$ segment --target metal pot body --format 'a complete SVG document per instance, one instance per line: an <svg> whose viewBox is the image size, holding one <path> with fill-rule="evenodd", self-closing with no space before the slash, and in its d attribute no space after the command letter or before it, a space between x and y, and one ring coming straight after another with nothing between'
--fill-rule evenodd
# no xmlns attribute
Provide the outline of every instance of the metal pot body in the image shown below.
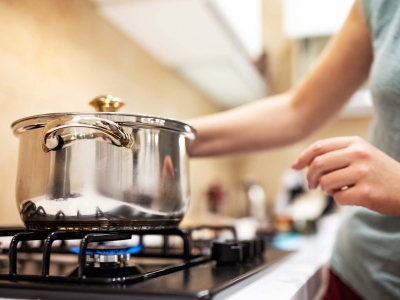
<svg viewBox="0 0 400 300"><path fill-rule="evenodd" d="M122 230L176 227L185 215L189 204L189 176L186 143L188 138L194 138L194 130L187 125L173 120L141 115L129 115L117 113L97 113L89 114L71 113L42 115L23 119L13 123L13 130L19 138L19 152L16 197L22 220L29 230Z"/></svg>

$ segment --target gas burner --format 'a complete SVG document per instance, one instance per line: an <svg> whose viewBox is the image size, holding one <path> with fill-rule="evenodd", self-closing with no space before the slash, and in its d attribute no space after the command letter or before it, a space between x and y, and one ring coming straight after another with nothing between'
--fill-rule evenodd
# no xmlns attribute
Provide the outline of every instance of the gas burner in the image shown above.
<svg viewBox="0 0 400 300"><path fill-rule="evenodd" d="M106 245L88 246L86 252L86 254L91 255L96 255L94 254L103 255L112 255L135 254L140 252L143 248L143 244L139 242L139 245L131 247L121 246L110 245Z"/></svg>
<svg viewBox="0 0 400 300"><path fill-rule="evenodd" d="M91 266L95 268L99 268L104 266L121 267L128 266L131 255L138 253L143 249L143 245L139 243L139 245L132 247L117 246L105 245L100 245L88 247L86 251L86 262Z"/></svg>
<svg viewBox="0 0 400 300"><path fill-rule="evenodd" d="M146 273L144 269L135 264L130 265L129 262L131 255L129 252L134 252L130 248L106 245L102 245L98 246L88 247L86 253L86 271L84 277L87 278L123 278L130 277ZM78 267L68 277L77 277L79 273ZM140 252L138 251L134 253Z"/></svg>
<svg viewBox="0 0 400 300"><path fill-rule="evenodd" d="M127 265L130 259L130 254L122 254L118 255L112 254L95 254L91 255L86 255L86 260L89 265L98 268L105 265L109 265L123 267Z"/></svg>
<svg viewBox="0 0 400 300"><path fill-rule="evenodd" d="M190 238L188 233L179 229L164 229L162 230L134 230L119 232L87 232L83 231L71 232L64 231L52 232L45 231L37 232L21 231L16 233L11 241L9 249L9 270L8 275L0 274L0 279L34 281L74 282L103 283L119 283L123 282L130 283L142 281L146 278L164 275L196 265L209 260L209 257L195 257L190 254ZM150 235L177 236L183 239L182 252L178 254L179 262L166 263L158 269L144 271L141 267L134 265L128 265L131 255L148 257L148 253L142 253L143 248L142 235ZM58 241L76 240L81 239L80 247L70 248L70 252L78 254L78 266L69 276L55 275L49 275L53 242ZM17 244L28 241L44 241L41 249L43 256L41 274L34 275L18 274L17 269ZM133 234L139 236L139 245L132 247L109 245L113 242L130 240ZM154 253L152 257L169 258L168 243L165 243L158 253ZM4 231L5 236L13 235L14 231Z"/></svg>

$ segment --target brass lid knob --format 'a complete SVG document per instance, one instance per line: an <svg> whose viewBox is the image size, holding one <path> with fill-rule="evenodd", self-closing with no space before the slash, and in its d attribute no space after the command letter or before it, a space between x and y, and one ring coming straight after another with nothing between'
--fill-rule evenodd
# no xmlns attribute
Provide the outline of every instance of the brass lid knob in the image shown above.
<svg viewBox="0 0 400 300"><path fill-rule="evenodd" d="M125 104L120 98L112 96L113 95L105 95L94 98L89 104L91 105L99 112L115 112L121 107Z"/></svg>

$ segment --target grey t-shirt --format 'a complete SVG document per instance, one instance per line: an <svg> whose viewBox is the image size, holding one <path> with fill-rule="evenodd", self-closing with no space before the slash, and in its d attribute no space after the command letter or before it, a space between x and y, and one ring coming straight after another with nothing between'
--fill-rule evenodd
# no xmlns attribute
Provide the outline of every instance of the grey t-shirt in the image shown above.
<svg viewBox="0 0 400 300"><path fill-rule="evenodd" d="M400 299L400 217L387 216L359 207L347 207L343 209L343 218L340 226L332 259L332 269L361 296L365 299ZM370 143L400 162L400 0L361 0L365 16L373 40L374 59L370 75L369 84L373 97L376 110L376 115L370 137Z"/></svg>

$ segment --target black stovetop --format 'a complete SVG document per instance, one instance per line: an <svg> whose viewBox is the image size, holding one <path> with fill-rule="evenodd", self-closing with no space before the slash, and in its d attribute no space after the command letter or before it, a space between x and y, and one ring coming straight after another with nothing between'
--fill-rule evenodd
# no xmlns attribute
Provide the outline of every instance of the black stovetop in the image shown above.
<svg viewBox="0 0 400 300"><path fill-rule="evenodd" d="M183 248L190 247L190 254L181 249L166 249L165 245L159 249L144 249L139 253L131 255L128 265L137 265L144 273L140 275L128 276L100 279L88 277L88 262L84 260L80 276L77 266L84 255L77 255L65 251L65 243L63 251L50 245L49 266L45 268L46 262L46 243L54 233L42 233L40 239L44 241L39 248L42 253L26 249L19 248L18 254L15 258L12 249L7 253L0 255L0 296L11 298L38 299L161 299L214 299L231 294L248 284L279 260L289 254L269 247L261 256L237 263L229 264L218 264L211 256L202 254L194 254L192 239L189 245L184 244ZM69 235L86 240L87 236L106 236L109 240L113 238L110 233L87 233L82 232ZM140 231L114 233L112 235L124 234L141 236L149 234L160 234L160 232ZM177 230L166 235L190 236L192 230ZM64 237L66 233L61 233L60 237ZM102 273L110 273L107 269ZM29 235L26 231L23 235ZM201 253L207 252L202 249Z"/></svg>

